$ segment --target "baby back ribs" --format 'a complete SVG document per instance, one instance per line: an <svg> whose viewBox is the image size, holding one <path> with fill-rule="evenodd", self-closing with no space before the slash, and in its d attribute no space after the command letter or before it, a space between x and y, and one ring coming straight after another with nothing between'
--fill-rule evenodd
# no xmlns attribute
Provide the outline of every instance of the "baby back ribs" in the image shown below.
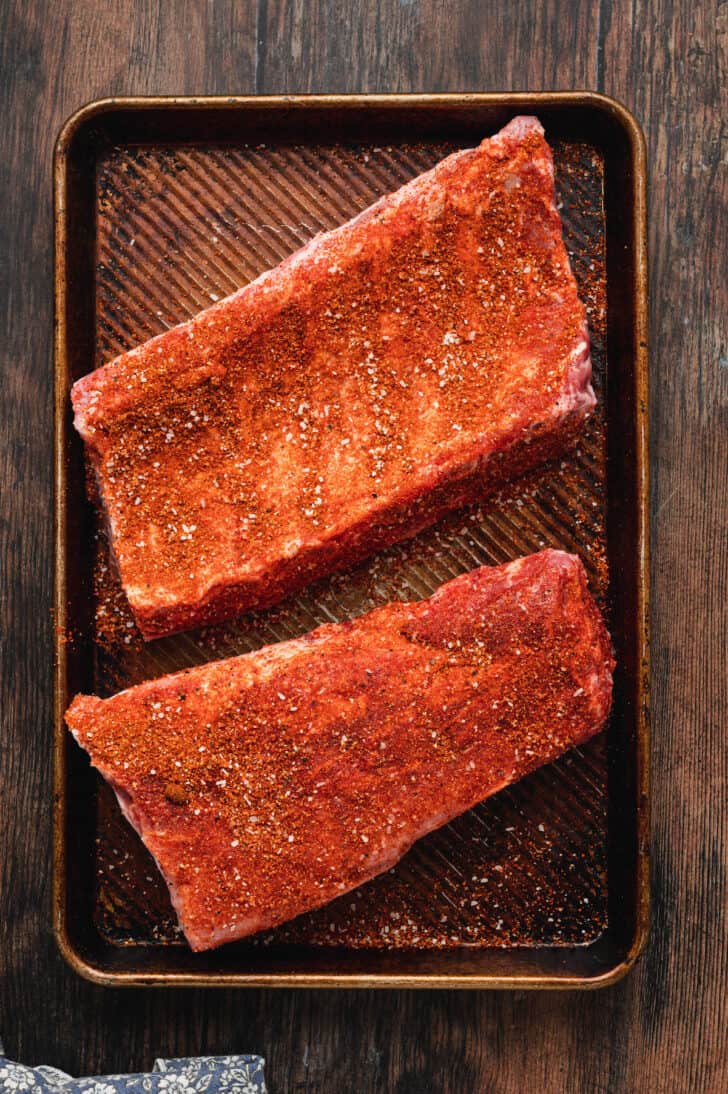
<svg viewBox="0 0 728 1094"><path fill-rule="evenodd" d="M557 453L573 438L594 403L585 313L571 272L555 204L551 154L537 119L520 117L475 149L458 152L333 232L319 235L296 254L229 298L78 381L72 391L76 422L94 464L123 585L141 631L150 638L266 606L316 578L415 533L450 509L472 501L494 486Z"/></svg>
<svg viewBox="0 0 728 1094"><path fill-rule="evenodd" d="M418 838L602 729L610 706L613 662L609 638L577 557L547 550L505 565L482 568L453 580L422 603L391 603L350 623L327 625L299 639L147 682L107 699L77 695L66 715L67 725L115 791L124 812L156 860L168 884L181 926L193 950L204 950L247 935L317 907L391 867Z"/></svg>

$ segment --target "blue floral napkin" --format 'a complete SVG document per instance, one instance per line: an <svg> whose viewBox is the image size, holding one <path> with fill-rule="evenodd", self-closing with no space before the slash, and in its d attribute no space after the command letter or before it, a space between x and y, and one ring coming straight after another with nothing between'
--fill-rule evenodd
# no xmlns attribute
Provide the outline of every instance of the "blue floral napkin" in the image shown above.
<svg viewBox="0 0 728 1094"><path fill-rule="evenodd" d="M8 1061L2 1054L2 1045L0 1042L0 1094L265 1094L264 1061L261 1057L248 1055L187 1058L168 1060L156 1060L152 1072L148 1074L105 1076L75 1079L52 1067L42 1066L33 1068Z"/></svg>

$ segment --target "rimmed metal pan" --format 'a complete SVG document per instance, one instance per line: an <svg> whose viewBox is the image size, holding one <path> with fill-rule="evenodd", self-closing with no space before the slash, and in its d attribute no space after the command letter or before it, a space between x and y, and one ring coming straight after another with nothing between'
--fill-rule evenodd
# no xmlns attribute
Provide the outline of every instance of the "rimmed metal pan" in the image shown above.
<svg viewBox="0 0 728 1094"><path fill-rule="evenodd" d="M638 124L620 104L589 92L525 94L108 99L90 104L65 123L55 156L56 622L54 929L63 953L80 974L107 984L422 987L594 987L612 982L631 967L645 943L648 915L648 680L647 312L644 142ZM553 147L566 241L590 318L598 408L575 452L353 571L319 583L275 609L224 626L144 644L136 633L107 556L102 526L87 496L82 446L71 425L69 389L76 377L195 312L282 259L319 229L332 227L458 147L473 145L518 113L537 113ZM458 572L536 550L547 543L580 553L608 619L618 661L614 709L605 733L420 842L395 870L323 909L258 938L196 956L180 940L163 886L148 856L63 726L63 711L77 689L106 695L145 678L305 632L324 620L347 618L393 597L421 597Z"/></svg>

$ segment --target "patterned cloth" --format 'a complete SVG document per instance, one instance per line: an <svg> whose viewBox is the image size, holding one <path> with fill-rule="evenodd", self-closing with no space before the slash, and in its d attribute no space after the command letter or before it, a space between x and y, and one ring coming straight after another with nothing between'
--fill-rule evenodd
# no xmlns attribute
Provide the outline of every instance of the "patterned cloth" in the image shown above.
<svg viewBox="0 0 728 1094"><path fill-rule="evenodd" d="M75 1079L54 1068L43 1066L33 1068L8 1061L2 1054L2 1045L0 1042L0 1094L265 1094L264 1060L257 1056L223 1056L157 1060L151 1073L147 1074L106 1076Z"/></svg>

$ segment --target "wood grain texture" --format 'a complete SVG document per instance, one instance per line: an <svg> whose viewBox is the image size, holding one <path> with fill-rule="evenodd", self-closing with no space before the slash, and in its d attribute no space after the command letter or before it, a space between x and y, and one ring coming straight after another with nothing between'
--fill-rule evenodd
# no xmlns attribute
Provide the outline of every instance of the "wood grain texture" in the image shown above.
<svg viewBox="0 0 728 1094"><path fill-rule="evenodd" d="M9 1055L84 1073L149 1066L156 1055L236 1051L265 1053L271 1091L344 1092L572 1092L716 1094L728 1088L726 723L728 540L728 353L725 263L727 190L725 161L726 3L617 0L515 4L508 0L402 0L336 5L330 0L263 0L247 4L127 0L44 3L9 0L0 9L0 79L4 124L0 132L0 306L3 397L0 415L0 555L2 759L0 777L0 1029ZM78 980L59 958L50 931L51 551L51 157L53 140L64 117L86 100L104 94L343 90L508 90L587 86L614 94L634 110L646 129L651 167L654 756L654 919L651 947L635 972L612 989L592 995L107 991Z"/></svg>

